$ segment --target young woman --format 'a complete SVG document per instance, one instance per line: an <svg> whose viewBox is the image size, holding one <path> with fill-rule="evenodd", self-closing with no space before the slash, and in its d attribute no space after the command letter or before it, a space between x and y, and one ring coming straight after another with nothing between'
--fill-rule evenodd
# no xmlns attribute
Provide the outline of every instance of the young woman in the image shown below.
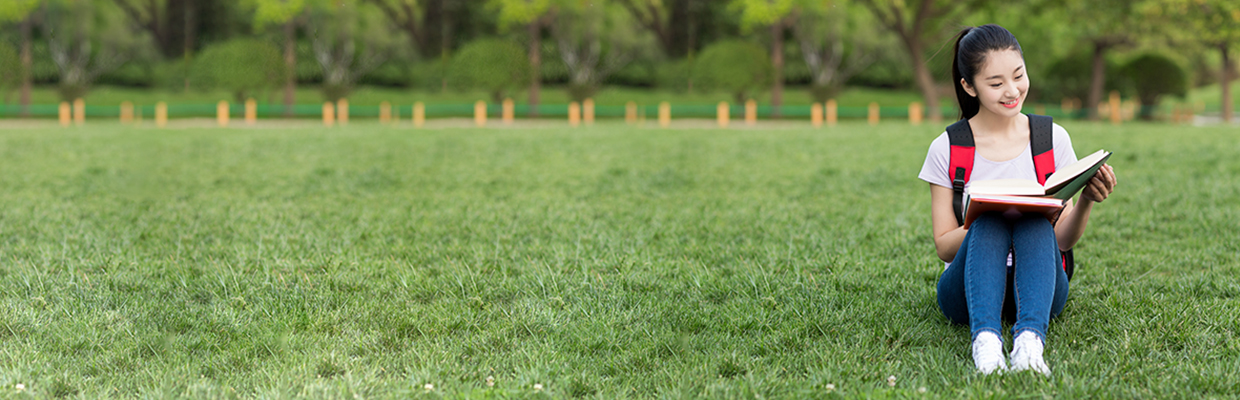
<svg viewBox="0 0 1240 400"><path fill-rule="evenodd" d="M1000 319L1014 317L1010 370L1033 370L1049 376L1050 370L1042 357L1049 320L1062 310L1067 299L1068 282L1059 251L1070 250L1083 235L1093 205L1108 198L1117 182L1111 166L1104 166L1083 190L1076 205L1069 201L1054 225L1042 215L1006 216L996 213L982 215L966 229L959 225L953 205L952 177L949 172L950 144L946 131L932 142L919 178L930 183L933 232L937 255L948 264L938 283L938 302L941 310L950 321L971 326L973 360L978 370L985 374L1010 369L1005 358ZM961 30L956 42L953 63L953 78L962 116L972 132L975 153L969 181L1015 178L1037 180L1031 149L1030 117L1020 112L1030 86L1020 45L1010 32L995 24ZM1077 161L1067 132L1056 123L1052 128L1054 165L1058 169Z"/></svg>

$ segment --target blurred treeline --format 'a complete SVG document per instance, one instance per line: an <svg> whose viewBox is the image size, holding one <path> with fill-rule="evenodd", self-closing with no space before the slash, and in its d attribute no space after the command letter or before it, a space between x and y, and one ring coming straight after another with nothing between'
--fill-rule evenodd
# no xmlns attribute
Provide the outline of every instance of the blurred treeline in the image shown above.
<svg viewBox="0 0 1240 400"><path fill-rule="evenodd" d="M1183 95L1189 88L1228 81L1240 35L1240 2L1229 0L628 0L1 0L0 5L0 86L5 102L28 104L32 85L55 86L62 99L78 98L98 84L170 90L225 89L239 99L262 92L289 103L341 99L360 84L424 91L484 90L494 98L512 97L523 103L538 104L543 85L563 87L576 99L588 98L603 85L726 93L739 101L761 92L779 107L785 86L805 88L819 101L832 98L847 86L917 90L928 107L951 106L950 62L954 35L963 27L997 22L1020 38L1034 85L1031 101L1057 104L1065 99L1079 99L1081 107L1089 111L1111 90L1156 105L1161 95ZM301 84L320 88L323 99L295 99L295 88ZM1224 111L1230 110L1228 85L1222 85Z"/></svg>

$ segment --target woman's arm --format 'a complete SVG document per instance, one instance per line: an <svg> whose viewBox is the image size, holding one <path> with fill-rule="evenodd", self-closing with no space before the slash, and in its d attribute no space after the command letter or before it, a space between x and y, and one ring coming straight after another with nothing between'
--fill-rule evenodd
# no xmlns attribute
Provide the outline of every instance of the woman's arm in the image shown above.
<svg viewBox="0 0 1240 400"><path fill-rule="evenodd" d="M938 257L946 262L951 262L954 258L962 243L967 231L957 223L952 203L953 199L953 192L951 188L931 184L933 237Z"/></svg>
<svg viewBox="0 0 1240 400"><path fill-rule="evenodd" d="M1066 251L1072 248L1083 235L1094 203L1102 202L1112 193L1117 182L1112 167L1104 164L1082 191L1079 204L1074 205L1070 200L1064 210L1055 228L1058 245L1061 251Z"/></svg>

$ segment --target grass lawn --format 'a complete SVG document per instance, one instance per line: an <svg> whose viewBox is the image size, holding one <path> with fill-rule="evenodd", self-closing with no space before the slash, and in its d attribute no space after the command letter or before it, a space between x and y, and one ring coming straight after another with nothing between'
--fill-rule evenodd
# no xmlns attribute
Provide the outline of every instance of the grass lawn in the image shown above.
<svg viewBox="0 0 1240 400"><path fill-rule="evenodd" d="M980 376L973 371L967 327L949 325L938 311L933 291L941 268L930 238L927 185L915 177L938 128L845 123L833 129L657 130L607 123L590 128L405 130L358 122L345 129L135 129L99 122L82 129L0 129L0 378L0 398L57 397L327 398L760 397L988 398L1031 397L1201 398L1234 396L1240 388L1240 139L1236 128L1068 123L1078 155L1107 147L1121 183L1113 198L1099 206L1077 252L1078 269L1065 312L1051 323L1046 358L1055 375Z"/></svg>

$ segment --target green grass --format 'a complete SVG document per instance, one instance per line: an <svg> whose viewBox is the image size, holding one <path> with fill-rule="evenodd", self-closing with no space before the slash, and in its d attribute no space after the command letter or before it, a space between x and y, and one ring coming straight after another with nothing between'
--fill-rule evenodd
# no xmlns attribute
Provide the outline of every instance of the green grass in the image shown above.
<svg viewBox="0 0 1240 400"><path fill-rule="evenodd" d="M1098 207L1077 253L1078 271L1065 312L1051 324L1046 357L1055 375L978 376L973 370L966 327L949 325L937 310L933 289L941 268L930 239L927 185L915 177L937 128L845 123L834 129L730 130L655 130L605 124L589 129L397 129L357 122L346 129L156 130L92 123L89 129L0 130L0 397L384 398L699 397L751 398L850 397L899 398L1019 397L1224 398L1240 392L1240 228L1240 145L1235 128L1069 123L1078 154L1107 147L1121 182L1113 198Z"/></svg>

